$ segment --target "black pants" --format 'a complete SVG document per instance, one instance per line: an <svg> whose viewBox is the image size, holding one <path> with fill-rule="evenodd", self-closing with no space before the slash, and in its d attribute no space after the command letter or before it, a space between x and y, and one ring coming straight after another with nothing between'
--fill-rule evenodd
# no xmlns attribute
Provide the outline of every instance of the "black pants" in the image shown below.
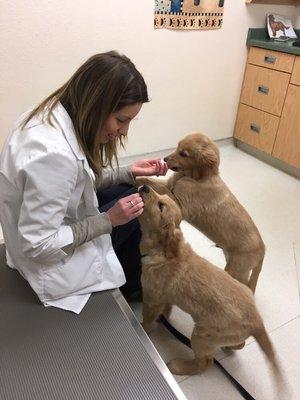
<svg viewBox="0 0 300 400"><path fill-rule="evenodd" d="M140 224L136 218L128 223L120 226L114 227L111 234L113 248L123 268L126 278L126 282L120 289L122 293L127 300L139 300L141 297L141 257L139 247L141 236ZM97 195L100 212L104 212L111 208L119 199L130 195L137 192L137 189L128 184L121 184L119 185L115 185L107 189L98 190Z"/></svg>

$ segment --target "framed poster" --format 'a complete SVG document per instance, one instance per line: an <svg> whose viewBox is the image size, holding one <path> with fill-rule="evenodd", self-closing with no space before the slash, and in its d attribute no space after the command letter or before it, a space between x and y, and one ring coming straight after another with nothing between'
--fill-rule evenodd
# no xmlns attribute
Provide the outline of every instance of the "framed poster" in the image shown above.
<svg viewBox="0 0 300 400"><path fill-rule="evenodd" d="M155 0L154 23L154 27L157 29L161 28L170 29L186 30L211 29L217 29L221 28L223 20L223 16L224 0Z"/></svg>

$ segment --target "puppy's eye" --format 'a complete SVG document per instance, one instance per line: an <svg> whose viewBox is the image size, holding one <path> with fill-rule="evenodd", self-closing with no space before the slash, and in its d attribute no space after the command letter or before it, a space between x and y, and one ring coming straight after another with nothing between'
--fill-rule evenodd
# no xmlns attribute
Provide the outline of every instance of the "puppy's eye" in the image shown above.
<svg viewBox="0 0 300 400"><path fill-rule="evenodd" d="M162 212L162 211L164 207L164 203L160 202L159 201L158 206L159 208L161 212Z"/></svg>
<svg viewBox="0 0 300 400"><path fill-rule="evenodd" d="M184 150L181 150L179 153L180 156L184 157L188 157L188 152Z"/></svg>

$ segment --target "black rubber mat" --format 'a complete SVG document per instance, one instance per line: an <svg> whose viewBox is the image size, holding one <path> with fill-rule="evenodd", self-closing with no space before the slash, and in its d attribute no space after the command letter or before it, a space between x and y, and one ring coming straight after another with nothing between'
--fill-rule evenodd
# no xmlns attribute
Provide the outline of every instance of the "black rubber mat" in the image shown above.
<svg viewBox="0 0 300 400"><path fill-rule="evenodd" d="M93 294L84 309L79 315L54 308L43 307L25 280L15 271L5 266L4 246L0 246L0 400L84 400L101 400L178 399L159 369L146 350L139 336L110 291Z"/></svg>

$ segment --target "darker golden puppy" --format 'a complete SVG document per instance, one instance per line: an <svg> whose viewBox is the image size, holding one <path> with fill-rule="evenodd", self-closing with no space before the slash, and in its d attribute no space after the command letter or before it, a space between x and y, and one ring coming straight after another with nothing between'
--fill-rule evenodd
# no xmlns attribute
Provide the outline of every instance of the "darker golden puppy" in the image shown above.
<svg viewBox="0 0 300 400"><path fill-rule="evenodd" d="M167 364L173 374L187 375L199 373L212 364L215 352L221 347L228 346L235 348L242 348L249 335L254 337L269 360L278 379L282 378L272 345L265 329L261 318L255 306L252 292L244 285L234 279L224 271L216 267L206 260L197 255L185 241L179 226L181 219L181 211L177 204L167 195L159 195L151 188L144 185L139 190L145 205L144 212L139 218L142 230L141 250L142 258L143 316L143 327L148 332L154 328L156 320L161 313L169 314L171 305L175 305L191 315L195 323L191 340L194 356L193 360L174 359Z"/></svg>
<svg viewBox="0 0 300 400"><path fill-rule="evenodd" d="M220 160L218 148L209 138L201 134L190 134L180 141L176 150L165 159L169 167L175 174L168 180L138 179L137 184L146 183L150 185L161 194L167 194L179 204L184 219L197 228L218 246L222 248L227 262L225 269L230 275L248 286L255 292L257 281L261 270L265 252L265 247L258 230L248 213L231 192L219 175L219 164Z"/></svg>

